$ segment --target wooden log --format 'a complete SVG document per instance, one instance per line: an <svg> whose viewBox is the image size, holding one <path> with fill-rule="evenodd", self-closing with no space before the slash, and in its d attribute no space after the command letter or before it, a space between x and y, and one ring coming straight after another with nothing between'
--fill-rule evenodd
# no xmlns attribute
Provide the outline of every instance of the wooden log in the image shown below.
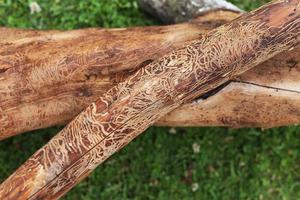
<svg viewBox="0 0 300 200"><path fill-rule="evenodd" d="M238 74L240 74L280 52L287 50L298 43L300 31L300 0L291 0L289 1L276 1L248 14L242 16L228 24L212 31L187 45L160 58L139 70L123 82L118 84L80 114L47 144L38 151L8 179L0 185L0 199L57 199L90 173L93 169L115 152L127 144L161 117L183 104L219 86Z"/></svg>
<svg viewBox="0 0 300 200"><path fill-rule="evenodd" d="M0 28L0 35L0 72L0 140L23 132L56 125L62 125L68 122L110 88L131 74L146 63L180 46L201 34L237 17L239 14L221 10L204 14L194 21L187 24L181 24L170 26L106 30L90 29L64 32L56 31L40 31ZM272 127L297 124L300 122L299 108L299 98L295 98L299 93L300 57L300 48L296 46L294 50L280 54L243 75L238 80L244 83L234 82L234 89L228 89L231 84L223 88L222 92L217 92L212 95L215 100L210 102L212 97L203 99L201 104L194 102L172 112L158 121L156 125L171 126L219 126L242 127ZM247 84L253 89L245 95L239 92L233 95L232 91L242 91ZM252 102L256 97L261 97L259 101ZM112 35L114 39L110 41L107 35ZM242 101L248 103L240 106ZM266 94L260 93L266 90ZM227 104L222 103L226 100Z"/></svg>
<svg viewBox="0 0 300 200"><path fill-rule="evenodd" d="M136 28L120 29L89 29L69 31L36 31L4 28L0 28L0 140L23 132L55 125L61 125L67 123L103 93L146 64L172 50L180 47L189 41L195 39L201 34L237 17L238 14L224 11L219 11L204 16L193 22L169 26Z"/></svg>

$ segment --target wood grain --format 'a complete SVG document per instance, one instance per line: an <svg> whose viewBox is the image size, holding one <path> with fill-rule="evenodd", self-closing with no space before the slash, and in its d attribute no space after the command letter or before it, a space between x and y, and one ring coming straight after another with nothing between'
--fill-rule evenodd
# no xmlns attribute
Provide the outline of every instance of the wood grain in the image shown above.
<svg viewBox="0 0 300 200"><path fill-rule="evenodd" d="M274 127L300 124L300 49L297 45L293 50L282 53L235 78L209 95L200 96L198 99L191 103L186 104L176 109L159 120L156 125L185 127L190 126L225 126L238 128L243 127L256 127L269 128Z"/></svg>
<svg viewBox="0 0 300 200"><path fill-rule="evenodd" d="M184 45L189 41L197 38L201 34L234 18L239 14L223 11L208 14L191 23L181 24L170 26L116 29L90 29L67 31L39 31L4 28L0 29L0 132L0 140L17 134L36 129L65 124L70 121L86 107L104 93L140 68L169 52Z"/></svg>
<svg viewBox="0 0 300 200"><path fill-rule="evenodd" d="M69 31L39 31L4 28L0 29L0 61L2 65L0 65L0 140L28 131L55 125L62 125L70 121L86 107L112 87L125 79L137 70L161 56L169 52L174 48L178 48L198 36L237 17L238 13L220 10L206 13L189 23L167 26L108 30L92 29ZM294 98L300 93L300 48L296 47L295 49L281 53L235 79L233 84L228 85L204 99L200 97L201 101L195 101L177 109L159 120L155 125L172 126L219 126L242 127L272 127L297 124L300 122L299 107L299 98ZM244 91L245 85L251 88L251 93ZM248 102L241 106L241 102ZM229 86L234 88L228 89ZM112 36L113 40L109 40Z"/></svg>
<svg viewBox="0 0 300 200"><path fill-rule="evenodd" d="M80 114L46 145L39 150L0 186L0 199L57 199L90 173L91 171L115 152L127 144L157 120L179 106L212 89L217 87L254 66L281 52L289 49L298 43L300 30L300 0L291 0L289 1L277 1L250 13L244 15L226 25L220 27L179 49L167 54L148 65L140 69L133 75L110 90L94 103L93 103Z"/></svg>

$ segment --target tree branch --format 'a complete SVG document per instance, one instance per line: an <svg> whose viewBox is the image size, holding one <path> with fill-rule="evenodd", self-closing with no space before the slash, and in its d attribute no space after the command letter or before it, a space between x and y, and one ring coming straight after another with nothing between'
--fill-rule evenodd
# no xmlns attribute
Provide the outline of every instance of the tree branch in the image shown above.
<svg viewBox="0 0 300 200"><path fill-rule="evenodd" d="M141 69L121 83L107 92L99 99L80 114L46 145L38 151L8 179L0 187L0 199L57 199L90 173L93 169L115 152L127 144L157 120L181 105L219 86L256 65L281 52L289 49L299 42L300 24L300 0L274 2L248 14L242 16L228 24L212 31L191 42L186 46L167 54Z"/></svg>

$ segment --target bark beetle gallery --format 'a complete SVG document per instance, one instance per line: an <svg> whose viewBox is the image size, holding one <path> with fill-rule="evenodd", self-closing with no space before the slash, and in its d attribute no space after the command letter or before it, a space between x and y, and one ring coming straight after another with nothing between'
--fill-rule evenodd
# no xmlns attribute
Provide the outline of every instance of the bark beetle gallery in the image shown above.
<svg viewBox="0 0 300 200"><path fill-rule="evenodd" d="M291 0L289 1L276 1L257 10L241 16L229 23L200 36L186 45L159 58L147 65L143 66L132 75L112 88L84 110L47 144L39 150L0 186L0 199L57 199L65 193L86 176L96 167L115 152L124 146L158 120L176 108L214 89L253 67L279 53L290 49L298 43L300 28L300 0Z"/></svg>

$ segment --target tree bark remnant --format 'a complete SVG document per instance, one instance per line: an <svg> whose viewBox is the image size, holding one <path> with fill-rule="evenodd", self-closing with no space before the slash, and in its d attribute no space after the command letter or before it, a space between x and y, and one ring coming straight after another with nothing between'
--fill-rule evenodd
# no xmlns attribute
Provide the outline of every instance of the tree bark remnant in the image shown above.
<svg viewBox="0 0 300 200"><path fill-rule="evenodd" d="M205 12L209 11L222 9L223 10L228 10L233 11L239 13L243 11L231 3L225 0L139 0L138 2L141 8L153 16L159 19L166 24L170 24L188 21L199 15L203 14Z"/></svg>
<svg viewBox="0 0 300 200"><path fill-rule="evenodd" d="M47 144L38 151L0 186L0 199L57 199L90 173L91 171L115 152L127 144L157 120L181 105L192 100L200 95L204 94L256 65L281 52L289 49L298 43L300 30L300 0L292 0L290 1L276 1L248 14L244 15L224 26L217 28L205 35L200 36L199 40L194 40L185 46L162 57L142 68L123 82L114 87L81 113Z"/></svg>

